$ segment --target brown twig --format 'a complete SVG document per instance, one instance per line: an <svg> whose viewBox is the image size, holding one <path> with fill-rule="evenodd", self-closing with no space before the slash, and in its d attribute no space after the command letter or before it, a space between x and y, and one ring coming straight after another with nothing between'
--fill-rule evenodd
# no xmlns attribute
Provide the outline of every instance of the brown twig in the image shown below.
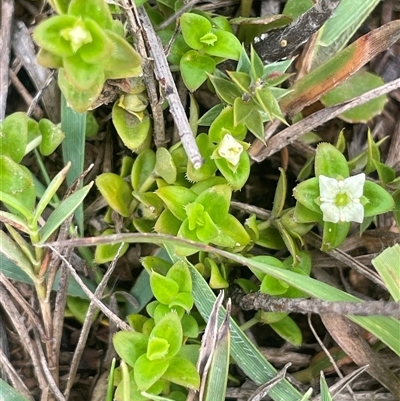
<svg viewBox="0 0 400 401"><path fill-rule="evenodd" d="M0 59L0 121L2 121L5 117L7 97L8 92L9 78L8 74L9 70L10 56L10 47L11 29L13 20L14 8L14 0L2 0L1 16L0 39L0 48L2 53L2 57Z"/></svg>
<svg viewBox="0 0 400 401"><path fill-rule="evenodd" d="M248 294L243 297L240 303L241 308L245 310L261 310L271 312L285 312L306 314L309 313L321 314L328 313L334 313L342 315L373 316L371 315L384 316L390 316L400 319L400 302L373 301L351 302L337 302L325 301L317 299L287 298L278 298L257 292Z"/></svg>
<svg viewBox="0 0 400 401"><path fill-rule="evenodd" d="M64 393L66 399L68 400L80 362L93 321L96 312L98 308L95 302L91 300L80 335L72 360L65 392ZM93 295L96 300L100 300L111 276L116 266L123 244L121 244L115 257L97 288ZM65 264L71 269L72 267L69 263ZM109 319L113 321L115 319ZM131 330L130 326L128 330Z"/></svg>
<svg viewBox="0 0 400 401"><path fill-rule="evenodd" d="M132 34L134 35L137 30L141 30L146 40L146 45L154 62L154 72L160 86L164 91L166 97L169 103L170 111L178 128L181 141L190 161L196 169L201 167L203 161L195 140L186 114L179 97L176 86L160 41L143 7L136 8L132 0L122 0L122 5L125 10Z"/></svg>
<svg viewBox="0 0 400 401"><path fill-rule="evenodd" d="M400 78L367 92L357 97L334 106L329 107L319 111L285 129L270 139L265 147L259 141L255 142L256 146L252 147L249 153L253 160L260 162L298 139L303 135L330 120L336 117L344 112L378 97L386 94L396 89L400 88Z"/></svg>

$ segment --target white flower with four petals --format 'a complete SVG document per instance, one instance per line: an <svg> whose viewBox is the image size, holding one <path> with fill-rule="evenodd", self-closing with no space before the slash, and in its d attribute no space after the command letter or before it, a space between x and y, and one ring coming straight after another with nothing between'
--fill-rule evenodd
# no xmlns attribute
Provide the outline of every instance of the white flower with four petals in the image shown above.
<svg viewBox="0 0 400 401"><path fill-rule="evenodd" d="M344 179L338 179L327 177L320 174L319 179L320 194L319 201L321 202L320 207L323 213L323 220L326 222L338 223L339 222L353 222L362 223L364 218L364 206L360 203L360 199L363 195L365 179L365 174L363 173Z"/></svg>

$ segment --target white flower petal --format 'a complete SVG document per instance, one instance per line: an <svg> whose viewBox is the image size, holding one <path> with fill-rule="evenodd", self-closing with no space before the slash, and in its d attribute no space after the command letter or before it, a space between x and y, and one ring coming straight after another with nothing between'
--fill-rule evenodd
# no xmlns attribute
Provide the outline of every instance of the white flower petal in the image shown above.
<svg viewBox="0 0 400 401"><path fill-rule="evenodd" d="M337 194L340 190L338 183L338 180L328 177L321 175L319 177L320 197L324 199L334 199Z"/></svg>
<svg viewBox="0 0 400 401"><path fill-rule="evenodd" d="M365 175L366 174L362 173L345 179L343 185L344 183L343 188L342 190L346 192L352 199L359 199L363 195L365 179Z"/></svg>
<svg viewBox="0 0 400 401"><path fill-rule="evenodd" d="M323 213L323 221L327 222L338 223L340 219L340 211L338 207L334 204L333 203L323 202L320 207Z"/></svg>
<svg viewBox="0 0 400 401"><path fill-rule="evenodd" d="M218 153L220 157L224 158L230 163L235 166L237 166L240 160L240 156L243 151L243 145L238 142L232 135L226 134L220 143L217 149L217 153Z"/></svg>
<svg viewBox="0 0 400 401"><path fill-rule="evenodd" d="M354 221L352 222L362 223L364 218L364 208L362 204L360 203L354 202L350 202L347 206L343 207L342 214L344 215L345 221L349 222Z"/></svg>

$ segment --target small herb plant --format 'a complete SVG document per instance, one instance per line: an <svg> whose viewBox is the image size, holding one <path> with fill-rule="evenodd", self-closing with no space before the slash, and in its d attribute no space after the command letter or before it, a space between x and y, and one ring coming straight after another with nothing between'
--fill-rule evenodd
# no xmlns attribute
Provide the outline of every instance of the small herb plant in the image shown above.
<svg viewBox="0 0 400 401"><path fill-rule="evenodd" d="M363 232L378 215L393 210L399 224L400 186L394 170L381 162L379 148L382 142L375 143L369 133L367 149L348 162L342 133L336 146L324 142L317 146L315 156L302 171L290 200L286 172L281 168L271 212L235 214L232 203L235 193L245 188L251 171L249 133L265 143L264 123L277 120L285 124L290 101L280 107L289 96L300 96L307 85L302 82L281 87L290 76L291 59L265 65L252 47L247 53L233 32L227 19L198 11L184 13L179 19L180 30L171 44L169 60L174 71L179 72L188 91L193 93L205 82L221 102L198 117L195 97L191 97L193 131L206 126L194 139L205 162L200 168L193 167L180 142L168 147L152 148L152 119L147 109L149 102L141 75L141 58L126 39L123 24L112 18L109 5L104 0L66 1L52 0L51 4L58 14L41 23L34 32L34 40L41 47L38 58L44 66L58 69L58 83L69 105L78 112L85 112L93 107L107 79L130 78L130 87L112 107L113 123L123 144L136 155L123 157L119 174L108 172L96 176L96 186L109 206L104 219L109 226L99 236L125 232L168 234L197 244L197 248L177 241L168 247L169 261L156 256L145 257L141 261L149 276L149 285L154 298L141 313L130 314L127 319L133 330L119 332L113 336L113 345L122 361L114 373L115 399L119 401L138 400L185 400L189 391L199 391L202 378L195 366L199 356L199 325L203 324L193 309L199 295L194 290L196 280L201 280L203 294L213 297L212 290L226 288L234 281L245 293L258 292L276 297L289 298L322 297L315 284L312 290L295 284L304 279L311 283L312 259L305 247L304 236L313 229L322 230L322 251L331 251L340 246L356 222ZM90 190L91 184L81 188L61 202L53 201L69 169L69 163L43 190L27 168L22 165L22 158L32 150L43 155L50 155L65 137L62 131L48 120L34 121L22 113L15 113L0 123L0 179L2 183L0 198L8 210L0 212L6 230L1 231L2 253L29 276L36 289L45 322L51 315L47 272L48 256L41 246L76 209ZM257 323L267 324L283 339L296 346L302 344L302 333L296 322L285 312L259 312L242 326L243 331ZM129 245L109 244L97 245L94 257L96 263L106 263L126 253ZM178 5L174 0L156 1L156 8L146 6L155 23L172 13ZM173 30L170 26L158 32L166 44L172 38ZM246 266L251 270L252 279L238 277L237 270ZM245 336L231 319L231 331L242 340ZM44 210L58 204L46 222L42 217ZM228 59L238 63L231 70L220 65ZM350 300L338 290L331 292L341 300ZM235 351L236 360L240 366L240 352ZM274 251L280 251L282 258L272 256ZM249 377L250 367L242 365ZM224 356L227 364L230 358L228 352ZM310 178L313 163L315 176Z"/></svg>
<svg viewBox="0 0 400 401"><path fill-rule="evenodd" d="M208 74L214 73L217 65L226 59L238 60L242 51L241 43L233 33L230 25L226 18L220 17L216 17L212 18L206 14L192 13L184 13L180 18L181 37L177 37L171 50L171 55L170 60L174 63L179 64L180 72L183 80L186 86L190 91L194 91L200 87L207 79Z"/></svg>
<svg viewBox="0 0 400 401"><path fill-rule="evenodd" d="M112 19L109 7L103 0L91 0L85 1L73 0L68 3L68 8L61 2L53 2L53 6L59 15L50 18L39 24L34 33L34 39L41 48L38 57L38 62L49 68L59 69L58 84L69 105L79 112L86 112L99 96L102 90L106 79L115 79L129 77L135 77L141 74L141 58L124 37L124 29L120 21Z"/></svg>
<svg viewBox="0 0 400 401"><path fill-rule="evenodd" d="M187 341L198 338L199 328L196 319L189 314L193 306L192 281L188 265L183 259L172 265L157 257L145 257L142 262L150 275L150 285L156 300L147 305L146 310L150 317L138 314L128 316L128 320L134 330L133 332L123 331L119 332L112 338L115 349L124 362L117 371L115 399L121 401L132 399L140 401L149 399L143 392L153 395L160 395L175 400L185 400L187 395L187 389L199 390L200 378L195 366L198 356L199 347L196 343L191 344ZM129 382L129 389L125 384Z"/></svg>
<svg viewBox="0 0 400 401"><path fill-rule="evenodd" d="M367 180L365 174L361 173L351 176L348 163L342 153L331 144L323 143L318 146L315 159L315 172L316 176L301 183L293 190L297 202L293 217L299 223L312 223L317 222L323 225L323 250L331 250L337 248L345 239L350 229L351 222L363 223L367 225L379 214L394 210L394 201L391 195L377 183Z"/></svg>
<svg viewBox="0 0 400 401"><path fill-rule="evenodd" d="M75 192L61 202L56 199L56 192L63 183L71 164L66 165L51 181L45 189L26 167L21 164L22 158L31 151L35 151L38 159L40 158L38 148L43 155L50 155L63 140L64 135L60 128L45 118L37 122L29 117L24 113L18 112L9 116L0 123L0 178L1 184L0 199L9 211L0 211L1 220L5 223L6 232L0 230L1 242L1 253L23 271L34 285L39 300L45 331L51 327L51 305L49 301L50 293L48 286L48 269L50 260L49 254L39 245L51 237L66 219L70 217L86 196L93 184L89 184ZM55 208L46 220L41 216L48 207ZM52 335L46 331L47 337ZM46 178L48 173L44 172Z"/></svg>

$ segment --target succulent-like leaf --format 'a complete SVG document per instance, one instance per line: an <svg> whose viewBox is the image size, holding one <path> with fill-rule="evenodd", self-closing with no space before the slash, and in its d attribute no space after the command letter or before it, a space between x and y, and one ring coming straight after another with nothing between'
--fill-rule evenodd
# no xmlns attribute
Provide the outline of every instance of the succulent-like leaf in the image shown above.
<svg viewBox="0 0 400 401"><path fill-rule="evenodd" d="M206 80L209 74L213 73L215 69L216 64L214 60L207 55L201 54L194 50L190 50L181 57L180 62L180 71L182 75L182 78L187 88L192 92L198 89Z"/></svg>
<svg viewBox="0 0 400 401"><path fill-rule="evenodd" d="M25 155L26 148L28 141L28 118L26 114L22 112L16 112L6 117L0 124L0 149L1 155L9 156L14 162L19 163Z"/></svg>
<svg viewBox="0 0 400 401"><path fill-rule="evenodd" d="M42 135L42 140L40 144L40 152L45 156L47 156L54 152L55 150L61 143L65 137L65 135L59 126L55 125L54 123L47 119L44 118L39 121L39 128Z"/></svg>
<svg viewBox="0 0 400 401"><path fill-rule="evenodd" d="M182 32L183 37L185 41L192 49L199 50L203 49L205 45L201 40L203 36L211 32L212 25L210 21L206 18L200 15L192 13L186 13L181 16L180 21L180 25Z"/></svg>
<svg viewBox="0 0 400 401"><path fill-rule="evenodd" d="M96 178L96 184L100 192L112 209L116 211L120 214L125 217L129 217L129 206L133 199L132 189L128 183L121 177L116 174L112 173L103 173Z"/></svg>

